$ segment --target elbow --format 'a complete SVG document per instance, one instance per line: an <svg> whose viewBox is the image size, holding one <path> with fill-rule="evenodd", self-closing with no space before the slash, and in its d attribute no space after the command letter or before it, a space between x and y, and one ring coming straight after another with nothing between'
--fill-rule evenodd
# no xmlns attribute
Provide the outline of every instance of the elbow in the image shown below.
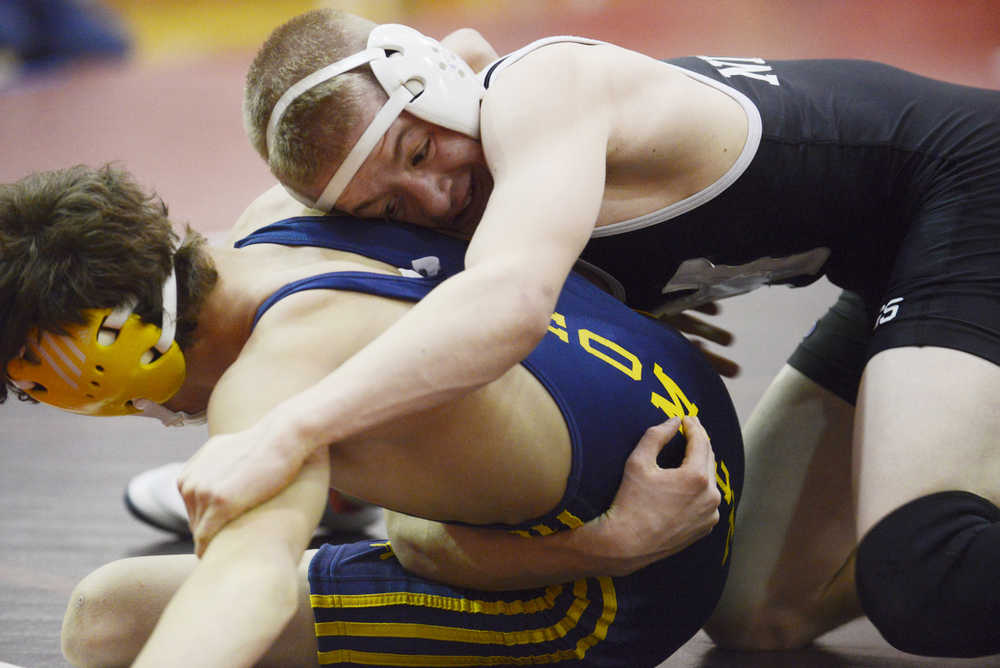
<svg viewBox="0 0 1000 668"><path fill-rule="evenodd" d="M532 305L518 312L516 324L513 328L519 360L525 358L537 347L547 332L550 325L553 308L540 309Z"/></svg>
<svg viewBox="0 0 1000 668"><path fill-rule="evenodd" d="M511 286L514 291L511 297L512 307L508 313L511 320L510 330L513 334L513 338L522 358L528 355L538 344L547 333L560 289L542 285L524 284Z"/></svg>
<svg viewBox="0 0 1000 668"><path fill-rule="evenodd" d="M522 259L490 258L486 261L467 258L467 267L471 262L475 264L462 273L461 290L457 289L450 298L467 305L462 315L463 323L468 322L472 338L476 338L490 353L489 357L482 355L482 348L477 349L475 358L469 362L482 371L481 382L488 382L494 380L531 353L547 333L563 282L556 277L533 274Z"/></svg>
<svg viewBox="0 0 1000 668"><path fill-rule="evenodd" d="M417 539L402 532L395 531L387 520L388 535L393 553L399 562L406 570L426 578L435 579L437 558Z"/></svg>

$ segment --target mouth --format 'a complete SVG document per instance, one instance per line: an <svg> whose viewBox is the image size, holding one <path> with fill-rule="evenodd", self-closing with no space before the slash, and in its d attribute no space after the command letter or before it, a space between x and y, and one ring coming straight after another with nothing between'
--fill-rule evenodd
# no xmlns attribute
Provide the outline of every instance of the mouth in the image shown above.
<svg viewBox="0 0 1000 668"><path fill-rule="evenodd" d="M483 174L472 172L469 176L467 190L461 205L446 226L449 231L467 237L471 237L485 210L492 184L492 180L487 172Z"/></svg>

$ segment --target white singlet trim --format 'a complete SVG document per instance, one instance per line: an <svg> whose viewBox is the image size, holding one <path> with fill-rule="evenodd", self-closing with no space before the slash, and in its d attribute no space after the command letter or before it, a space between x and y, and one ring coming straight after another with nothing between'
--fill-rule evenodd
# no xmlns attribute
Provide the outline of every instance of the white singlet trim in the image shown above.
<svg viewBox="0 0 1000 668"><path fill-rule="evenodd" d="M660 223L683 214L715 198L739 178L750 164L759 146L762 135L762 120L758 108L745 94L723 83L701 74L670 63L659 61L699 82L710 86L724 93L737 102L745 112L748 126L746 142L740 154L728 170L715 182L697 193L650 213L631 219L608 224L594 228L591 238L610 236L628 232ZM537 40L502 58L499 62L484 70L487 81L534 50L554 43L571 42L587 45L600 45L609 43L587 38L572 36L555 36Z"/></svg>
<svg viewBox="0 0 1000 668"><path fill-rule="evenodd" d="M657 224L681 215L702 205L719 195L743 174L753 159L759 146L762 135L762 121L760 113L753 101L739 91L706 76L669 63L662 63L698 81L711 86L727 95L740 104L746 114L748 127L746 142L740 154L728 170L715 182L698 192L651 213L628 220L596 227L591 236L593 238L617 235Z"/></svg>

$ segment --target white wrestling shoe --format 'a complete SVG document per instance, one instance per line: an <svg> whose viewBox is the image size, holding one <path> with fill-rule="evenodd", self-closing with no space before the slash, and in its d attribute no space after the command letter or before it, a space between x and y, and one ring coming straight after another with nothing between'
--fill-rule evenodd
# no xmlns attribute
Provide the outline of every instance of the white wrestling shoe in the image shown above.
<svg viewBox="0 0 1000 668"><path fill-rule="evenodd" d="M124 495L125 506L134 517L143 522L164 531L184 536L191 536L186 508L177 486L177 480L184 464L178 462L164 465L138 474L128 482Z"/></svg>
<svg viewBox="0 0 1000 668"><path fill-rule="evenodd" d="M169 464L140 473L129 481L124 494L124 505L135 518L158 529L184 537L191 536L186 508L177 486L177 479L183 467L183 462ZM365 503L348 500L332 489L329 503L319 526L327 530L338 532L359 532L378 522L382 516L380 507Z"/></svg>

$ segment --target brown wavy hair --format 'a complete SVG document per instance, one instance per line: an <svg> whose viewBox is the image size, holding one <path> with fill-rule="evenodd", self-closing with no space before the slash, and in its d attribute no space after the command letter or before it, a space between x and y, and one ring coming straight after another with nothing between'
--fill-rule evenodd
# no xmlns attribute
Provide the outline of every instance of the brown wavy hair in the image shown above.
<svg viewBox="0 0 1000 668"><path fill-rule="evenodd" d="M19 354L32 330L64 333L67 324L84 322L83 311L95 308L114 308L129 299L137 300L136 314L150 323L161 325L162 285L174 265L178 281L178 326L176 339L181 349L190 346L203 300L217 280L217 273L205 249L206 239L187 226L181 243L167 215L167 208L157 195L144 191L127 171L110 164L95 169L84 165L33 174L15 183L0 185L0 370L4 381L0 388L0 402L5 400L9 389L27 398L11 384L6 372L8 362Z"/></svg>

